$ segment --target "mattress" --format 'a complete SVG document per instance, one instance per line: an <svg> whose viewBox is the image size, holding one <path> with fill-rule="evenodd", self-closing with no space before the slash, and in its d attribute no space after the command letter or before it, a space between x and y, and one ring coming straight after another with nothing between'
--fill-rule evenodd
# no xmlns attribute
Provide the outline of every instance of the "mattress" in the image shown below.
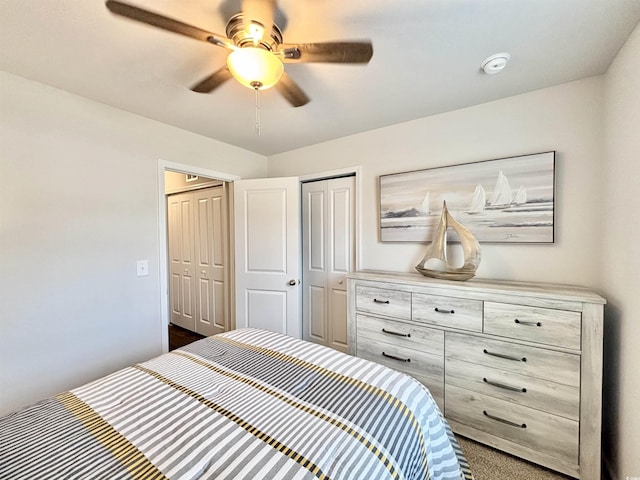
<svg viewBox="0 0 640 480"><path fill-rule="evenodd" d="M0 418L0 479L253 479L456 480L472 478L455 438L427 389L411 377L372 362L340 353L328 348L272 332L253 329L241 329L209 337L140 364L135 365Z"/></svg>

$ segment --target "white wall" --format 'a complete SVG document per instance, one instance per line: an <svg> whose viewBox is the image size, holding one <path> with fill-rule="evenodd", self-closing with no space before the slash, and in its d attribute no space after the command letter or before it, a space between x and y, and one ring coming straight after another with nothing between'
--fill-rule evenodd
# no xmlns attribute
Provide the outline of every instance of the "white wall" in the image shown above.
<svg viewBox="0 0 640 480"><path fill-rule="evenodd" d="M91 380L116 369L161 353L158 217L158 159L176 162L241 176L263 177L266 173L266 158L222 143L134 115L15 76L0 72L0 351L0 414ZM137 259L149 259L150 276L137 278L135 266Z"/></svg>
<svg viewBox="0 0 640 480"><path fill-rule="evenodd" d="M396 244L378 242L378 176L383 174L492 159L552 150L556 150L556 243L541 245L482 244L482 263L477 273L478 277L580 284L592 287L598 286L598 266L601 199L601 177L603 106L603 77L595 77L477 106L383 128L269 157L269 176L296 175L362 164L362 268L398 271L412 271L424 254L426 245L413 243Z"/></svg>
<svg viewBox="0 0 640 480"><path fill-rule="evenodd" d="M605 210L600 230L603 235L601 290L609 301L606 311L605 337L604 416L604 439L607 462L619 480L640 477L640 328L640 213L637 200L640 186L640 25L635 30L617 56L606 75L605 92L605 145L603 161L604 206Z"/></svg>

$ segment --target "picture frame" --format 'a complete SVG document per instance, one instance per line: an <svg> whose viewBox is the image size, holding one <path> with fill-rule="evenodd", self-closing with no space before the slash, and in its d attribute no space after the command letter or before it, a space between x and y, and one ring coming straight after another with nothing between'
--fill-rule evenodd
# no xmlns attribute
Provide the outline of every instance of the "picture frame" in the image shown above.
<svg viewBox="0 0 640 480"><path fill-rule="evenodd" d="M431 242L445 202L450 213L457 221L466 226L481 243L554 243L555 225L555 151L545 152L414 171L383 175L379 177L379 229L381 242Z"/></svg>

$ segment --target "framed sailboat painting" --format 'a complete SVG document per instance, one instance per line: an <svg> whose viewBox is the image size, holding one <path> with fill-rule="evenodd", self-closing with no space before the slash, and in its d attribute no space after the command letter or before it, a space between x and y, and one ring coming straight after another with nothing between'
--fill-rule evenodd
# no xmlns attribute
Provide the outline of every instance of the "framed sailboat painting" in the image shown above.
<svg viewBox="0 0 640 480"><path fill-rule="evenodd" d="M555 195L555 151L541 153L380 176L380 240L391 242L430 242L438 224L444 200L451 215L460 223L466 226L481 243L554 243Z"/></svg>

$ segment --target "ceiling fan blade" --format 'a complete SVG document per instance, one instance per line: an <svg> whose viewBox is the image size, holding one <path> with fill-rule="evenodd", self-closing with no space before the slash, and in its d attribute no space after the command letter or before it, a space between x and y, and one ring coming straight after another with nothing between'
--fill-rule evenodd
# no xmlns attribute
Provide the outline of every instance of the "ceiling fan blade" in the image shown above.
<svg viewBox="0 0 640 480"><path fill-rule="evenodd" d="M292 44L283 44L279 45L277 50L283 62L288 63L313 62L334 63L368 63L373 55L373 48L371 42L367 41L362 41L358 42L334 42L314 43Z"/></svg>
<svg viewBox="0 0 640 480"><path fill-rule="evenodd" d="M276 0L242 0L242 13L244 21L244 28L258 43L262 38L269 39L274 21L276 5ZM257 22L261 25L256 25L254 22Z"/></svg>
<svg viewBox="0 0 640 480"><path fill-rule="evenodd" d="M299 107L307 104L310 100L297 84L285 72L275 87L282 96L294 107Z"/></svg>
<svg viewBox="0 0 640 480"><path fill-rule="evenodd" d="M235 46L232 41L224 36L209 32L194 26L142 9L138 7L114 0L106 0L106 6L112 13L143 23L176 33L224 47L234 49Z"/></svg>
<svg viewBox="0 0 640 480"><path fill-rule="evenodd" d="M208 93L212 91L228 80L233 76L226 65L212 74L203 79L198 83L191 88L192 91L200 93Z"/></svg>

